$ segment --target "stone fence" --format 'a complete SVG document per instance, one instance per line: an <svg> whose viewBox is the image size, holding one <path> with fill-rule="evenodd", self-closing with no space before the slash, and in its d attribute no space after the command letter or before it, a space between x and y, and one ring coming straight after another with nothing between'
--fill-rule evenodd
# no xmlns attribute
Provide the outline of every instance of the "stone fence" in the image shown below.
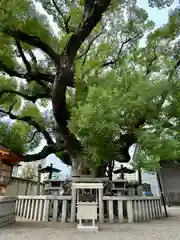
<svg viewBox="0 0 180 240"><path fill-rule="evenodd" d="M15 215L16 217L15 208L17 198L13 197L0 197L0 227L5 227L3 226L9 225L15 222Z"/></svg>
<svg viewBox="0 0 180 240"><path fill-rule="evenodd" d="M103 196L102 201L99 205L98 209L99 217L99 222L107 222L111 223L116 222L122 223L127 222L133 222L146 221L152 219L159 218L163 216L161 206L161 202L159 197L123 197L107 196ZM72 200L72 196L19 196L16 205L16 215L27 219L39 221L44 221L67 222L74 222L76 218L76 206Z"/></svg>

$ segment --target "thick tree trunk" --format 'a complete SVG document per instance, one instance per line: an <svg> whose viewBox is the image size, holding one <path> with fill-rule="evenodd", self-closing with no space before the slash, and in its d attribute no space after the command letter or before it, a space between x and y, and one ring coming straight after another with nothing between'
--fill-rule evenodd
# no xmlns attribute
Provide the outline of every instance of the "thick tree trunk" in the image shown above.
<svg viewBox="0 0 180 240"><path fill-rule="evenodd" d="M52 100L53 110L54 116L61 133L66 145L66 149L72 157L73 159L77 159L77 157L81 149L80 143L75 136L69 131L68 126L68 120L70 119L70 115L67 107L66 98L66 90L68 86L74 87L74 62L76 54L82 44L87 38L91 33L94 28L102 18L103 13L107 10L112 0L97 1L93 0L90 5L89 1L85 1L84 9L84 13L82 22L77 30L72 34L63 51L59 56L55 55L56 71L56 75L53 86ZM73 168L77 168L78 163L73 163Z"/></svg>

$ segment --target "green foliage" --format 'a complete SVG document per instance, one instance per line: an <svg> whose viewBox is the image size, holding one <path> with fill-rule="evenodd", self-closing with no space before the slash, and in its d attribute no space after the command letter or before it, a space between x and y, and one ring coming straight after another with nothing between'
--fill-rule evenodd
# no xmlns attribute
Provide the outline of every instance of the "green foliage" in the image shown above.
<svg viewBox="0 0 180 240"><path fill-rule="evenodd" d="M111 5L103 15L102 21L95 27L88 38L84 41L79 49L74 63L75 75L75 89L68 88L66 94L68 109L71 115L69 123L69 129L80 141L83 147L81 159L91 166L101 166L102 162L107 162L116 159L125 143L122 139L124 134L131 135L139 141L143 150L138 163L145 169L154 169L158 164L158 158L167 159L171 158L175 159L180 156L179 149L180 136L179 132L180 100L179 69L173 69L179 58L180 43L177 39L180 33L179 29L180 21L178 8L170 14L168 23L158 29L154 30L154 23L148 19L148 13L137 5L135 1L125 0L121 1L113 0ZM1 123L0 127L1 143L20 153L25 153L33 150L40 144L45 131L54 139L56 126L54 121L50 98L52 97L53 77L56 73L57 67L51 58L37 49L30 41L21 41L21 45L26 61L18 51L14 38L5 33L3 29L19 30L36 38L36 40L46 44L58 53L61 54L70 38L82 26L84 14L84 1L44 0L35 1L29 0L15 0L11 1L1 0L0 5L0 70L4 75L0 75L0 103ZM170 0L148 0L151 7L162 7L169 6L174 2ZM41 78L35 74L40 72L46 75ZM14 121L8 122L5 115L10 117ZM41 4L45 11L37 10ZM36 133L38 124L42 132ZM32 67L29 71L27 64L27 60ZM45 98L41 99L38 96L45 94ZM145 36L144 45L140 44ZM57 153L57 157L62 157L61 153ZM28 119L36 123L32 125ZM31 99L35 95L38 99Z"/></svg>
<svg viewBox="0 0 180 240"><path fill-rule="evenodd" d="M13 103L14 109L14 110L18 110L20 108L21 104L21 100L18 95L8 93L4 93L0 98L0 105L3 105L4 109L8 110L12 105ZM3 76L0 76L0 87L1 85L0 91L7 90L16 90L18 85L17 84L17 80L15 78L11 78Z"/></svg>
<svg viewBox="0 0 180 240"><path fill-rule="evenodd" d="M153 173L156 172L157 168L158 170L160 166L159 164L159 160L160 160L158 156L153 155L149 155L151 154L144 151L142 149L138 156L135 162L132 163L133 168L138 170L139 169L144 169L142 170L149 173Z"/></svg>
<svg viewBox="0 0 180 240"><path fill-rule="evenodd" d="M25 147L24 143L26 140L26 134L28 133L26 127L19 123L17 123L10 126L8 123L5 123L1 122L0 124L0 128L1 144L5 146L7 146L11 149L15 151L15 152L22 153L26 152L27 150Z"/></svg>
<svg viewBox="0 0 180 240"><path fill-rule="evenodd" d="M29 103L27 102L24 106L21 112L21 115L19 116L30 116L38 122L38 123L43 124L43 120L44 121L41 113L37 106L34 104Z"/></svg>

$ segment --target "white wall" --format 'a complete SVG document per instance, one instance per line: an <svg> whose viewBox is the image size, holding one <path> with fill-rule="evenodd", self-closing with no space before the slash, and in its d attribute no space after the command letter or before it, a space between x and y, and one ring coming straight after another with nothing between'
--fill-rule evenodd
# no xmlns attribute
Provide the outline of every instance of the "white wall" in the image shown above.
<svg viewBox="0 0 180 240"><path fill-rule="evenodd" d="M142 183L147 183L151 185L151 189L154 196L159 196L159 190L157 181L156 174L151 174L142 172Z"/></svg>
<svg viewBox="0 0 180 240"><path fill-rule="evenodd" d="M24 180L19 178L12 178L12 180L11 184L7 186L6 195L9 196L26 195L37 195L37 183L33 181ZM40 187L40 193L43 194L44 186L44 184L41 184Z"/></svg>

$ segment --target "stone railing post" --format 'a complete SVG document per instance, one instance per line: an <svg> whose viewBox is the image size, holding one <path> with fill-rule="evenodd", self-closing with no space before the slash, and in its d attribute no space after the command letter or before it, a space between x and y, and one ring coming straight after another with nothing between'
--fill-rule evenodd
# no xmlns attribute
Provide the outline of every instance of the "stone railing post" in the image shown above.
<svg viewBox="0 0 180 240"><path fill-rule="evenodd" d="M118 200L118 215L119 223L123 223L124 221L123 208L123 201Z"/></svg>
<svg viewBox="0 0 180 240"><path fill-rule="evenodd" d="M67 200L63 200L62 205L62 209L61 222L64 222L62 223L66 222L67 212Z"/></svg>
<svg viewBox="0 0 180 240"><path fill-rule="evenodd" d="M127 208L128 222L131 223L134 221L133 206L132 200L128 200L127 203Z"/></svg>
<svg viewBox="0 0 180 240"><path fill-rule="evenodd" d="M58 200L55 199L53 202L53 222L57 222L58 210Z"/></svg>
<svg viewBox="0 0 180 240"><path fill-rule="evenodd" d="M99 189L99 219L100 223L103 223L104 221L104 210L103 195L103 189Z"/></svg>
<svg viewBox="0 0 180 240"><path fill-rule="evenodd" d="M72 188L72 195L71 210L71 222L75 222L76 218L76 189Z"/></svg>
<svg viewBox="0 0 180 240"><path fill-rule="evenodd" d="M49 199L45 199L44 208L43 217L43 221L48 222L49 218L49 210L50 200Z"/></svg>
<svg viewBox="0 0 180 240"><path fill-rule="evenodd" d="M112 223L114 222L114 217L113 204L113 200L109 200L108 203L108 212L109 218L109 222Z"/></svg>

